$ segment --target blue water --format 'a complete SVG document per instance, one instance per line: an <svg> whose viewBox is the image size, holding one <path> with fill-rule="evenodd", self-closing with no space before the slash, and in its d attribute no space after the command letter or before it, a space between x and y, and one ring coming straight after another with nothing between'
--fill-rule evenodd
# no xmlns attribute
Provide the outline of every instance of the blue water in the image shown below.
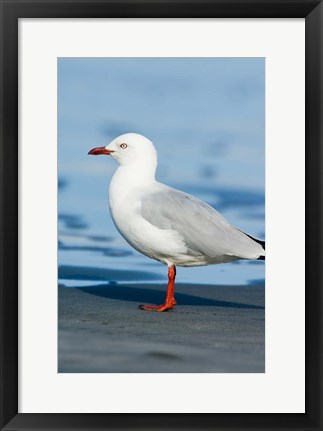
<svg viewBox="0 0 323 431"><path fill-rule="evenodd" d="M125 59L59 58L58 63L58 152L59 192L58 196L59 226L59 282L66 286L85 286L106 283L165 283L167 270L163 265L134 251L117 232L109 215L107 191L109 182L117 166L117 162L109 157L91 157L86 154L93 147L107 145L114 137L127 132L142 133L154 142L159 156L157 175L158 180L199 197L218 209L228 220L241 229L258 238L264 238L265 226L264 169L265 138L264 107L265 103L264 58L210 58L202 59L138 58ZM239 261L232 263L206 267L178 268L178 282L210 284L245 285L264 280L264 261Z"/></svg>

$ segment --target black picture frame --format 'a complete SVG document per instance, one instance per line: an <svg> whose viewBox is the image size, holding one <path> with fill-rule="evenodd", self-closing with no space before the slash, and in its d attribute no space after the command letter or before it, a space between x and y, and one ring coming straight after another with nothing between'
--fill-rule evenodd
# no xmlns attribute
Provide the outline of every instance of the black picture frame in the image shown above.
<svg viewBox="0 0 323 431"><path fill-rule="evenodd" d="M43 0L39 1L23 0L1 0L1 144L0 148L1 178L1 227L0 231L1 299L1 366L0 370L1 392L1 413L0 422L1 430L135 430L263 430L323 430L322 409L323 404L322 393L322 322L322 195L323 179L322 170L323 104L323 55L323 7L321 1L313 0L220 0L147 1L73 0ZM302 414L106 414L18 414L18 174L18 19L23 18L105 18L305 18L306 38L306 250L306 385L306 413Z"/></svg>

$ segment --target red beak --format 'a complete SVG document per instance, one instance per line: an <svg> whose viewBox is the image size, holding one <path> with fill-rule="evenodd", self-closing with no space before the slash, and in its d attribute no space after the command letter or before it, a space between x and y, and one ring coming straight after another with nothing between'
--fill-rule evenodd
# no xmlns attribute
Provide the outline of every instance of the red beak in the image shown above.
<svg viewBox="0 0 323 431"><path fill-rule="evenodd" d="M99 155L103 154L108 155L115 151L111 150L108 150L104 147L97 147L92 149L87 153L90 155Z"/></svg>

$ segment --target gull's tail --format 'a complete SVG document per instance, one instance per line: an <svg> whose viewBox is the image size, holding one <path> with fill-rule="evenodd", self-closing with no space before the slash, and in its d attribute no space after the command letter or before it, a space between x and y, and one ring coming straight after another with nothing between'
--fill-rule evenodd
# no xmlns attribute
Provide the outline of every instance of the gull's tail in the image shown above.
<svg viewBox="0 0 323 431"><path fill-rule="evenodd" d="M246 236L247 236L254 241L261 245L265 252L265 241L263 241L253 237L250 235L244 232ZM261 255L263 256L261 256L256 260L265 260L265 255Z"/></svg>

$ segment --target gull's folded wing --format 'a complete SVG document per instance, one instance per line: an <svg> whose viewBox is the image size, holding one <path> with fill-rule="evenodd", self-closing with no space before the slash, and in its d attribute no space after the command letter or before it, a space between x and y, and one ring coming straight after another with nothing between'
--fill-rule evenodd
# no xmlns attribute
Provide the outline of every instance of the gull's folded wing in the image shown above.
<svg viewBox="0 0 323 431"><path fill-rule="evenodd" d="M170 229L179 233L182 237L189 251L193 254L202 254L209 257L214 257L223 255L234 256L239 258L256 259L265 254L264 250L261 244L234 227L212 207L190 195L169 187L165 187L159 191L147 195L142 199L141 215L151 224L161 229Z"/></svg>

